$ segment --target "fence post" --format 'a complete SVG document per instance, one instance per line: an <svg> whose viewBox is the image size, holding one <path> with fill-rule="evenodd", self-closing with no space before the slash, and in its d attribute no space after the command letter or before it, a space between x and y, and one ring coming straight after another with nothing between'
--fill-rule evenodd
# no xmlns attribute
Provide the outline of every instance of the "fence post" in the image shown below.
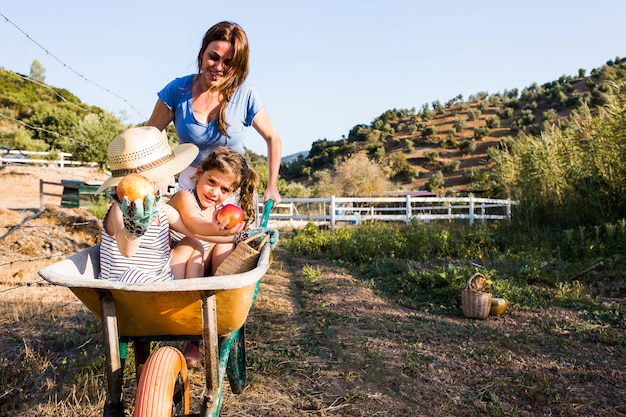
<svg viewBox="0 0 626 417"><path fill-rule="evenodd" d="M333 230L335 226L335 219L336 221L335 214L335 209L336 211L335 202L335 197L333 194L330 199L330 226Z"/></svg>
<svg viewBox="0 0 626 417"><path fill-rule="evenodd" d="M474 198L473 194L470 194L469 199L469 211L470 209L469 215L469 219L470 225L473 225L474 221Z"/></svg>
<svg viewBox="0 0 626 417"><path fill-rule="evenodd" d="M40 182L39 189L40 210L40 211L43 210L43 180L41 179L38 181Z"/></svg>
<svg viewBox="0 0 626 417"><path fill-rule="evenodd" d="M509 197L507 200L506 207L507 215L509 222L511 219L511 200Z"/></svg>
<svg viewBox="0 0 626 417"><path fill-rule="evenodd" d="M406 195L405 199L406 201L406 223L409 224L411 220L412 212L411 203L411 199L410 195Z"/></svg>

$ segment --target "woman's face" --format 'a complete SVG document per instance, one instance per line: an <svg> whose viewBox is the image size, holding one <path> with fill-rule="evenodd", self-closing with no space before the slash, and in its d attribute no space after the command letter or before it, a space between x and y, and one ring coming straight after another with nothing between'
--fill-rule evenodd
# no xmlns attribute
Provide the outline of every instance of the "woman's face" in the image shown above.
<svg viewBox="0 0 626 417"><path fill-rule="evenodd" d="M197 173L196 194L198 202L201 208L205 209L212 206L216 206L222 204L230 195L234 189L234 183L236 179L233 175L215 169L211 169L203 172L200 167Z"/></svg>
<svg viewBox="0 0 626 417"><path fill-rule="evenodd" d="M202 56L202 66L203 76L209 88L218 86L230 68L231 63L234 51L232 46L228 41L217 40L209 43Z"/></svg>

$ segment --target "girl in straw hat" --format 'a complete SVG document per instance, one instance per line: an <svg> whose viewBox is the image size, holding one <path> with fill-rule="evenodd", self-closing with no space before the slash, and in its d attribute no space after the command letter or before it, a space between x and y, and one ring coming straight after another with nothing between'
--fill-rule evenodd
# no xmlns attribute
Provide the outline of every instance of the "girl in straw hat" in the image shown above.
<svg viewBox="0 0 626 417"><path fill-rule="evenodd" d="M186 235L191 235L175 208L166 204L160 204L161 194L165 192L174 175L182 170L196 157L198 150L194 144L181 144L172 149L169 145L166 135L156 128L147 126L128 129L113 139L108 148L109 163L112 176L103 183L98 192L117 185L123 177L131 173L138 173L152 181L155 186L155 194L147 196L144 201L138 200L131 202L125 196L123 201L119 201L113 191L111 195L116 202L110 206L103 220L102 241L100 249L101 266L100 271L100 278L130 283L157 282L179 278L203 276L203 248L196 239L185 237L173 251L170 247L170 228ZM226 235L238 232L243 227L238 227L225 232L216 230L212 232Z"/></svg>

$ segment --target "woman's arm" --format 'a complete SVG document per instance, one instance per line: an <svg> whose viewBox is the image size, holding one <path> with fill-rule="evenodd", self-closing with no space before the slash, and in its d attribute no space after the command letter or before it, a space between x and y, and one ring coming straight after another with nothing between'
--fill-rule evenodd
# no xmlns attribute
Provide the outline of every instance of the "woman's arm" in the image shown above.
<svg viewBox="0 0 626 417"><path fill-rule="evenodd" d="M266 142L268 151L268 182L264 197L264 202L273 199L276 205L282 200L278 188L278 182L279 170L281 162L282 148L282 143L279 135L272 122L266 109L262 108L254 117L252 124L256 131L263 137Z"/></svg>
<svg viewBox="0 0 626 417"><path fill-rule="evenodd" d="M152 113L146 124L148 126L154 126L160 130L164 130L170 122L172 122L174 117L174 113L166 106L164 102L158 99L156 103Z"/></svg>

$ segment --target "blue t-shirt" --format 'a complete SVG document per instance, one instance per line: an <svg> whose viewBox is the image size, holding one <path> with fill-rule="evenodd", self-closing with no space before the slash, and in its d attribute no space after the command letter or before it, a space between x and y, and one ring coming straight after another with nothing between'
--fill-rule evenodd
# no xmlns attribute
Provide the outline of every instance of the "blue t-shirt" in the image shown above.
<svg viewBox="0 0 626 417"><path fill-rule="evenodd" d="M192 85L194 74L177 78L165 86L158 94L159 99L174 113L174 124L180 143L193 143L201 150L195 160L191 163L191 167L197 167L217 146L227 146L243 155L245 153L244 146L245 135L247 129L256 115L263 107L260 98L253 88L245 82L236 90L226 108L225 117L229 125L227 132L230 137L223 136L218 128L216 119L207 124L197 121L193 113L192 104Z"/></svg>

